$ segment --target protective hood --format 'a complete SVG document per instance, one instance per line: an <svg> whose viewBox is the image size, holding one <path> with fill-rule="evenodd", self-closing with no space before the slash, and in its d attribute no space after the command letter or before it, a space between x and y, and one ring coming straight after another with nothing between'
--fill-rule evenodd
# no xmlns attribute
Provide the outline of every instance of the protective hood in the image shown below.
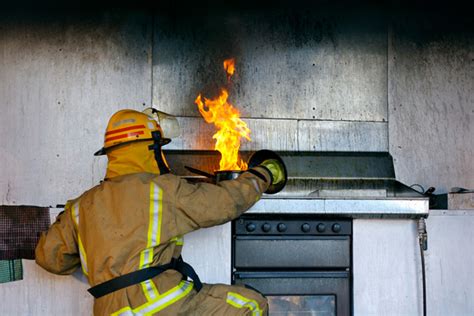
<svg viewBox="0 0 474 316"><path fill-rule="evenodd" d="M160 174L157 162L154 155L154 151L149 149L149 146L153 144L152 140L148 141L139 141L121 145L111 150L107 151L108 162L106 174L106 179L128 174L145 172L149 173ZM162 152L161 157L164 163L168 165Z"/></svg>

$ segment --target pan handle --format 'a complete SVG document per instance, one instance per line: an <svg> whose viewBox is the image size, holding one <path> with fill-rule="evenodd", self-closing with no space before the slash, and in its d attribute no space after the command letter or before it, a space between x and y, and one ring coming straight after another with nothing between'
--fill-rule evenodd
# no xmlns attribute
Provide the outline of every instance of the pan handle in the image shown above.
<svg viewBox="0 0 474 316"><path fill-rule="evenodd" d="M185 168L191 172L199 175L204 176L211 179L215 179L216 177L216 176L211 174L195 168L189 166L185 166Z"/></svg>

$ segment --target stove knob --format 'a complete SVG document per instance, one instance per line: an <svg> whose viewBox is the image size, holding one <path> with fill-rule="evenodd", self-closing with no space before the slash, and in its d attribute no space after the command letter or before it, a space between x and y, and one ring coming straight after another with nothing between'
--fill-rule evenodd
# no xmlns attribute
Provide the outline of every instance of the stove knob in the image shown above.
<svg viewBox="0 0 474 316"><path fill-rule="evenodd" d="M321 233L325 232L326 228L326 225L323 223L319 223L316 227L317 231L320 233Z"/></svg>
<svg viewBox="0 0 474 316"><path fill-rule="evenodd" d="M256 225L252 223L248 223L246 226L246 228L247 232L251 232L255 231L256 227Z"/></svg>
<svg viewBox="0 0 474 316"><path fill-rule="evenodd" d="M269 232L271 229L271 225L268 223L264 223L261 228L263 232Z"/></svg>
<svg viewBox="0 0 474 316"><path fill-rule="evenodd" d="M286 224L282 223L279 223L277 226L277 230L280 232L284 232L288 229L287 228Z"/></svg>
<svg viewBox="0 0 474 316"><path fill-rule="evenodd" d="M334 225L333 223L332 230L334 233L338 233L340 232L342 227L341 226L340 224L336 223Z"/></svg>
<svg viewBox="0 0 474 316"><path fill-rule="evenodd" d="M306 233L310 231L311 228L309 224L308 223L304 223L303 225L302 223L301 230Z"/></svg>

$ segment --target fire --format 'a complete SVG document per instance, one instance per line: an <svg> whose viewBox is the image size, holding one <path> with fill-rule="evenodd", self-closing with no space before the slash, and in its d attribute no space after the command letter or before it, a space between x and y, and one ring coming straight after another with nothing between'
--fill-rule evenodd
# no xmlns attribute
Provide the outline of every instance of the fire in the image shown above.
<svg viewBox="0 0 474 316"><path fill-rule="evenodd" d="M227 78L229 82L231 77L234 74L235 70L235 59L232 58L230 59L225 60L223 64L225 69L227 73Z"/></svg>
<svg viewBox="0 0 474 316"><path fill-rule="evenodd" d="M238 152L240 147L240 141L242 137L250 141L250 130L245 122L240 119L240 112L232 104L228 102L228 98L229 94L227 89L222 88L219 95L213 99L202 98L200 93L195 101L201 114L207 123L212 123L217 127L217 132L213 135L213 139L216 139L215 149L221 153L220 170L243 170L247 169L247 165L243 160L239 158ZM227 77L229 81L235 70L235 59L228 59L224 61L224 68L227 73Z"/></svg>

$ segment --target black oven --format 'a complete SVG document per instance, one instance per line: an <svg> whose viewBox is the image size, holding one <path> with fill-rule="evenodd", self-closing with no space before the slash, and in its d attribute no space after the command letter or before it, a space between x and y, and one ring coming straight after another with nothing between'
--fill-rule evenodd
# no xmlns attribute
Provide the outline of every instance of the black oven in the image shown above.
<svg viewBox="0 0 474 316"><path fill-rule="evenodd" d="M237 284L246 284L259 291L268 298L270 315L315 315L328 316L332 315L343 316L351 314L351 238L352 224L350 219L327 219L301 215L296 216L251 214L242 216L233 222L232 259L232 283Z"/></svg>

